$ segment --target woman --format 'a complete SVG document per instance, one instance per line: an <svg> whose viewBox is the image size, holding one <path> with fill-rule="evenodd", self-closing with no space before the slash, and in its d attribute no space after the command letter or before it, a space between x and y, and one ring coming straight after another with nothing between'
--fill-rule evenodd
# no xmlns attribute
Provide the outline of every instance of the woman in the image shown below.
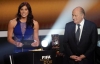
<svg viewBox="0 0 100 64"><path fill-rule="evenodd" d="M38 34L39 26L38 22L34 20L34 16L33 18L31 7L29 3L27 2L22 2L19 6L16 18L11 20L10 21L8 25L8 38L7 36L8 41L16 46L14 52L22 52L22 48L21 50L20 47L23 47L24 44L20 41L24 40L33 40L35 41L31 43L31 45L33 48L39 46L39 41ZM23 49L23 51L34 50L32 49ZM12 37L14 33L14 40Z"/></svg>

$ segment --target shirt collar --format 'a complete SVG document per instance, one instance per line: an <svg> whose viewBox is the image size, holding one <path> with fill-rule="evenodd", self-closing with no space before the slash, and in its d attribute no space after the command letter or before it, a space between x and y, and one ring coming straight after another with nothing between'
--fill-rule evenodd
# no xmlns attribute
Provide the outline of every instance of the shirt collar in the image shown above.
<svg viewBox="0 0 100 64"><path fill-rule="evenodd" d="M84 21L86 20L83 19L80 24L80 26L83 26L84 25Z"/></svg>

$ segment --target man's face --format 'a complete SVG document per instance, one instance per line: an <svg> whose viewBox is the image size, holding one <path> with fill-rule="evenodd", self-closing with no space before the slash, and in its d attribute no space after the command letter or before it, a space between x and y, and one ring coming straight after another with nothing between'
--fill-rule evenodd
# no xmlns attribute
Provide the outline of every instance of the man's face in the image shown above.
<svg viewBox="0 0 100 64"><path fill-rule="evenodd" d="M82 20L84 17L82 16L84 16L80 11L80 9L74 9L72 13L72 16L74 23L79 24Z"/></svg>

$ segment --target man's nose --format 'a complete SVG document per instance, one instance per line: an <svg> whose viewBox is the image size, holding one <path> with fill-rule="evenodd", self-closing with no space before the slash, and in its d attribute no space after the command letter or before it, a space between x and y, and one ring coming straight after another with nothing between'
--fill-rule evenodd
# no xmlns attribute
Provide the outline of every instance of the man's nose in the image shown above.
<svg viewBox="0 0 100 64"><path fill-rule="evenodd" d="M72 16L73 20L75 19L74 15L73 18Z"/></svg>

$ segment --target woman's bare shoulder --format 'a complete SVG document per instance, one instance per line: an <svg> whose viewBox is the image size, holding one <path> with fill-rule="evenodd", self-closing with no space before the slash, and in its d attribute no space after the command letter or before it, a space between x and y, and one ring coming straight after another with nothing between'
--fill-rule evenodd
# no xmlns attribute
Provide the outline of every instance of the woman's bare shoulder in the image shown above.
<svg viewBox="0 0 100 64"><path fill-rule="evenodd" d="M34 25L39 23L37 22L39 21L33 20L33 21Z"/></svg>
<svg viewBox="0 0 100 64"><path fill-rule="evenodd" d="M15 23L16 22L16 18L12 19L8 22L11 23Z"/></svg>
<svg viewBox="0 0 100 64"><path fill-rule="evenodd" d="M35 20L33 20L34 25L34 29L37 28L35 29L39 29L39 25L37 21Z"/></svg>
<svg viewBox="0 0 100 64"><path fill-rule="evenodd" d="M17 22L15 17L14 19L10 20L9 23L10 25L15 26Z"/></svg>

